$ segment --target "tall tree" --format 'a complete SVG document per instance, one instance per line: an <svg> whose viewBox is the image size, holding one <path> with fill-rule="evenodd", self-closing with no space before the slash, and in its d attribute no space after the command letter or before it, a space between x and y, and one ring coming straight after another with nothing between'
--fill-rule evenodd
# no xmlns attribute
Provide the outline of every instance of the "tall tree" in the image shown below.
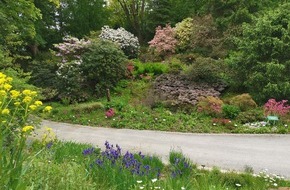
<svg viewBox="0 0 290 190"><path fill-rule="evenodd" d="M286 1L284 0L274 0L276 1L270 0L230 0L226 1L222 0L208 0L201 8L202 12L206 14L212 14L213 17L218 26L220 30L225 30L230 26L239 25L245 22L248 23L252 21L252 15L262 10L272 9L276 7L280 4Z"/></svg>
<svg viewBox="0 0 290 190"><path fill-rule="evenodd" d="M59 32L59 30L57 22L57 7L58 9L60 3L59 0L49 0L45 1L41 0L34 0L35 7L37 7L41 12L41 19L36 20L34 23L35 31L36 31L36 35L28 40L28 49L31 53L33 57L34 56L38 53L40 47L41 48L47 50L47 49L52 47L52 44L57 43L63 38Z"/></svg>
<svg viewBox="0 0 290 190"><path fill-rule="evenodd" d="M25 51L24 46L27 45L27 39L31 39L35 37L36 32L34 22L42 17L39 9L34 6L33 0L19 0L15 1L7 0L0 0L0 20L1 24L0 33L0 43L5 51L9 51L11 56L12 54L16 59L19 55Z"/></svg>
<svg viewBox="0 0 290 190"><path fill-rule="evenodd" d="M243 34L235 40L238 48L230 54L228 62L233 69L234 74L233 78L238 85L245 90L252 93L254 97L262 102L274 97L280 100L285 99L289 99L290 95L290 79L289 75L290 69L290 44L290 3L285 3L277 8L266 12L262 15L254 19L253 24L243 24Z"/></svg>
<svg viewBox="0 0 290 190"><path fill-rule="evenodd" d="M74 36L80 38L88 34L92 31L100 30L102 26L108 22L109 13L106 4L105 0L61 0L60 8L58 12L59 16L59 26L62 33Z"/></svg>
<svg viewBox="0 0 290 190"><path fill-rule="evenodd" d="M126 21L123 23L126 23L127 27L124 27L127 29L137 36L139 40L142 44L143 40L143 38L142 36L144 29L145 24L146 4L147 4L146 0L112 0L111 3L116 6L116 4L117 2L121 9Z"/></svg>

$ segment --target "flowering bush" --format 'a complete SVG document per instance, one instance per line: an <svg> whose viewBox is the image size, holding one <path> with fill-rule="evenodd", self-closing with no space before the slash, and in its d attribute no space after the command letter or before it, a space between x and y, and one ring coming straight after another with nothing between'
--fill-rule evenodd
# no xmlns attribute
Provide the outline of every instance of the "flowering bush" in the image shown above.
<svg viewBox="0 0 290 190"><path fill-rule="evenodd" d="M221 114L222 110L223 101L216 97L210 96L206 97L204 97L200 99L197 105L197 110L198 112L202 112L209 115L213 116L217 116L217 115Z"/></svg>
<svg viewBox="0 0 290 190"><path fill-rule="evenodd" d="M167 26L163 28L159 26L156 28L156 32L154 37L151 41L147 42L150 44L149 48L151 48L159 55L164 58L164 57L169 55L175 53L175 49L177 42L177 41L175 38L175 32L173 28L172 29L170 25L165 25Z"/></svg>
<svg viewBox="0 0 290 190"><path fill-rule="evenodd" d="M154 178L159 178L163 165L161 161L155 157L147 156L143 155L140 151L138 154L134 154L127 151L125 154L123 154L120 146L116 145L116 147L110 144L106 140L105 145L105 150L99 154L94 148L90 148L83 150L83 154L86 158L88 162L87 169L89 175L99 180L102 180L111 185L118 184L118 189L128 189L129 183L134 184L138 179L142 178L147 181Z"/></svg>
<svg viewBox="0 0 290 190"><path fill-rule="evenodd" d="M191 18L187 18L176 24L175 29L175 34L178 41L177 45L180 50L186 50L190 45L192 36L191 38L191 36L193 33L194 26L193 23L193 19Z"/></svg>
<svg viewBox="0 0 290 190"><path fill-rule="evenodd" d="M264 106L264 113L267 117L267 115L272 115L283 116L287 114L290 110L290 106L287 105L288 100L286 100L278 101L278 102L274 99L269 99L267 103Z"/></svg>
<svg viewBox="0 0 290 190"><path fill-rule="evenodd" d="M53 45L58 49L58 53L56 55L62 58L62 63L65 63L73 60L77 60L77 63L80 64L81 62L81 54L85 52L85 50L91 43L91 41L89 40L80 39L70 36L66 36L63 40L65 42L57 44Z"/></svg>
<svg viewBox="0 0 290 190"><path fill-rule="evenodd" d="M35 121L29 116L33 113L37 111L42 109L42 102L37 100L36 99L37 95L37 91L26 90L20 91L12 89L12 78L8 77L4 74L0 72L0 142L0 176L1 174L0 183L0 188L19 189L21 189L25 187L21 180L21 176L24 172L23 167L24 162L26 159L23 155L23 150L26 144L26 140L29 134L35 129L36 125ZM50 112L52 108L48 106L43 109L43 112Z"/></svg>
<svg viewBox="0 0 290 190"><path fill-rule="evenodd" d="M131 33L127 31L123 28L121 27L115 30L116 29L112 29L108 26L103 26L102 29L101 34L98 36L102 39L110 40L111 41L117 43L124 52L129 58L136 58L138 54L140 46L139 43L138 38L136 37Z"/></svg>
<svg viewBox="0 0 290 190"><path fill-rule="evenodd" d="M91 44L90 40L79 39L71 36L68 36L63 39L65 42L53 45L59 50L56 55L61 57L61 61L58 65L57 75L58 81L57 87L59 94L58 96L61 100L69 102L78 102L85 101L88 97L84 90L84 78L80 69L80 64L81 66L82 60L81 55L85 52Z"/></svg>
<svg viewBox="0 0 290 190"><path fill-rule="evenodd" d="M114 110L115 109L111 108L107 111L106 110L105 116L108 118L110 118L114 116L115 114Z"/></svg>

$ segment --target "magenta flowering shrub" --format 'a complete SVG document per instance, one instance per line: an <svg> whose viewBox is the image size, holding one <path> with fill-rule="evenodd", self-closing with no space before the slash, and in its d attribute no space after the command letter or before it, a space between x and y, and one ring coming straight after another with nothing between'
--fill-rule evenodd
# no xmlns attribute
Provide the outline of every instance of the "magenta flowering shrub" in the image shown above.
<svg viewBox="0 0 290 190"><path fill-rule="evenodd" d="M269 115L274 115L283 116L287 114L290 110L290 106L288 105L287 104L288 100L286 100L278 101L278 102L274 99L269 99L267 103L264 106L264 113L266 116Z"/></svg>
<svg viewBox="0 0 290 190"><path fill-rule="evenodd" d="M114 116L115 114L114 110L115 109L111 108L107 111L106 110L105 116L108 118L110 118Z"/></svg>
<svg viewBox="0 0 290 190"><path fill-rule="evenodd" d="M169 25L165 25L167 26L163 28L160 26L159 25L156 29L156 32L154 37L151 41L147 42L149 43L149 48L154 49L155 52L162 57L164 57L172 54L175 53L175 48L177 44L177 40L175 38L175 32L173 28Z"/></svg>

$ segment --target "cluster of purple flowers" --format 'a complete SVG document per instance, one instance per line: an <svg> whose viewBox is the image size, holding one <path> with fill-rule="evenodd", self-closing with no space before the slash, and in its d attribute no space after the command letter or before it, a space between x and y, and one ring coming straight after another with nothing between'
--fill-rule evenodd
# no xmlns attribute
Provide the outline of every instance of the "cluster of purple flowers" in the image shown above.
<svg viewBox="0 0 290 190"><path fill-rule="evenodd" d="M123 155L121 154L121 150L120 146L116 145L116 149L113 145L111 145L106 140L105 145L106 149L99 154L98 153L97 157L92 165L91 163L91 167L96 166L99 168L105 169L103 167L116 168L120 169L120 172L124 171L128 172L128 171L133 175L143 176L158 177L160 176L160 169L156 167L150 166L150 161L152 161L152 157L146 156L139 152L139 154L135 154L131 153L128 151ZM83 151L83 155L90 155L94 152L94 148L90 148Z"/></svg>
<svg viewBox="0 0 290 190"><path fill-rule="evenodd" d="M86 149L82 151L84 152L82 152L84 156L92 155L94 153L95 149L96 148L90 147L92 148L88 148Z"/></svg>
<svg viewBox="0 0 290 190"><path fill-rule="evenodd" d="M172 166L171 177L173 178L185 176L189 176L189 175L193 168L192 167L189 161L190 160L188 160L183 157L184 158L174 158L174 163L172 164L173 168Z"/></svg>

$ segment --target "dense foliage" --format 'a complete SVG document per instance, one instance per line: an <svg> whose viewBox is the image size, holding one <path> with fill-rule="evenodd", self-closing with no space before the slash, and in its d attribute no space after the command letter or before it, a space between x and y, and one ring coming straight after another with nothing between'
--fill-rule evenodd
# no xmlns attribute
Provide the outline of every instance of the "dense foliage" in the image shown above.
<svg viewBox="0 0 290 190"><path fill-rule="evenodd" d="M254 98L263 102L270 98L274 97L280 100L290 98L290 82L289 73L290 69L289 54L290 48L289 44L290 36L289 24L290 16L290 4L289 3L280 6L274 10L267 11L265 14L260 17L256 18L254 24L243 24L243 35L236 39L237 51L232 52L228 60L234 71L233 80L234 78L236 84L253 94Z"/></svg>
<svg viewBox="0 0 290 190"><path fill-rule="evenodd" d="M127 59L123 52L114 44L111 42L102 40L92 43L87 52L82 55L82 63L80 66L81 72L85 79L87 85L89 85L90 89L94 89L98 96L106 94L106 89L110 89L116 85L118 81L126 76L126 69Z"/></svg>

